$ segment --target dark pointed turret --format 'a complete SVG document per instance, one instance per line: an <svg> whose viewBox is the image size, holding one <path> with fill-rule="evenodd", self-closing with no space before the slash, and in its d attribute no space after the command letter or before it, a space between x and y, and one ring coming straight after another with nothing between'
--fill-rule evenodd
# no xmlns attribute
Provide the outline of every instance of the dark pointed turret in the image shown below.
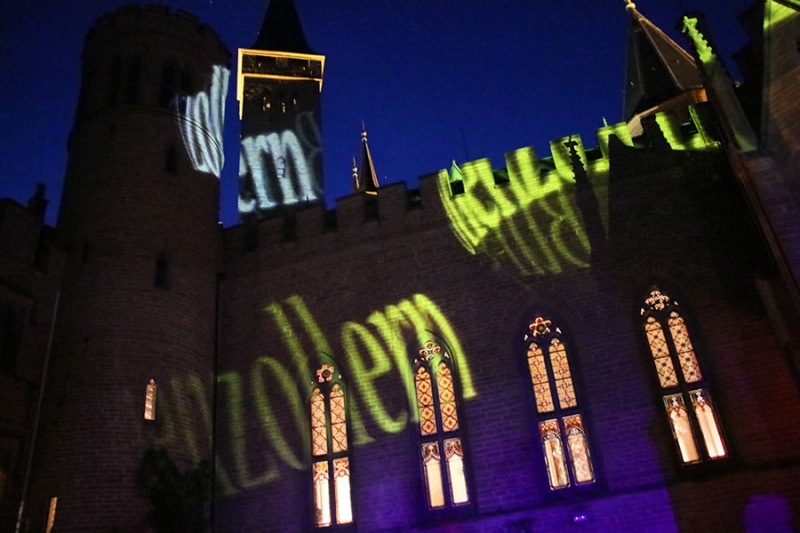
<svg viewBox="0 0 800 533"><path fill-rule="evenodd" d="M309 54L316 54L307 43L293 0L269 0L263 21L256 42L250 47L254 49Z"/></svg>
<svg viewBox="0 0 800 533"><path fill-rule="evenodd" d="M636 116L647 112L687 93L702 87L701 77L692 56L639 12L632 0L626 0L626 8L630 16L630 23L628 37L627 65L624 108L624 119L629 122Z"/></svg>
<svg viewBox="0 0 800 533"><path fill-rule="evenodd" d="M363 192L370 195L377 195L377 190L379 186L377 177L368 144L366 130L362 130L362 152L360 170L357 174L355 171L355 160L354 163L354 192Z"/></svg>

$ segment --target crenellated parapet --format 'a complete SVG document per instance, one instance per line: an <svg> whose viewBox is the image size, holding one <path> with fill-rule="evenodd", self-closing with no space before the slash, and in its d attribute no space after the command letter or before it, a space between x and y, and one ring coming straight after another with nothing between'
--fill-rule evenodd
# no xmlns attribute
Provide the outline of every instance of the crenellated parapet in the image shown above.
<svg viewBox="0 0 800 533"><path fill-rule="evenodd" d="M106 120L95 121L124 111L129 114L133 109L160 115L171 121L176 114L193 130L185 142L202 144L205 151L215 153L213 163L204 165L203 171L218 174L221 167L221 129L223 117L221 106L227 91L231 55L218 34L192 14L182 11L173 12L166 6L132 6L121 8L99 18L87 34L82 56L82 86L73 138L84 128L92 125L103 130L126 126ZM196 137L209 137L200 143ZM195 160L199 158L194 154L189 154Z"/></svg>
<svg viewBox="0 0 800 533"><path fill-rule="evenodd" d="M87 34L86 41L101 40L118 36L120 31L133 32L139 35L152 37L161 33L169 35L181 34L191 44L206 51L216 51L220 56L214 59L224 60L227 65L230 60L230 54L217 32L207 24L200 22L199 18L192 14L183 10L171 11L168 6L152 5L143 6L135 5L128 5L106 14L98 19Z"/></svg>
<svg viewBox="0 0 800 533"><path fill-rule="evenodd" d="M586 147L578 134L550 141L550 155L541 159L530 146L506 154L504 168L494 168L489 158L472 161L420 177L418 190L408 190L403 182L382 187L377 195L354 194L337 200L335 211L326 211L321 204L298 211L288 218L274 218L233 228L226 232L226 257L231 260L244 250L281 251L276 257L291 253L301 255L430 230L447 226L464 249L471 254L488 256L492 262L510 263L523 275L555 274L569 268L583 268L589 265L591 249L589 234L601 235L607 230L608 212L609 138L613 135L625 145L635 148L664 151L717 149L718 142L711 137L704 110L691 107L687 112L688 122L673 112L660 112L644 120L644 135L632 137L625 123L604 126L597 131L595 147ZM598 201L580 206L575 195L576 171L584 177ZM603 227L587 232L585 219ZM596 212L588 215L581 212L591 203Z"/></svg>

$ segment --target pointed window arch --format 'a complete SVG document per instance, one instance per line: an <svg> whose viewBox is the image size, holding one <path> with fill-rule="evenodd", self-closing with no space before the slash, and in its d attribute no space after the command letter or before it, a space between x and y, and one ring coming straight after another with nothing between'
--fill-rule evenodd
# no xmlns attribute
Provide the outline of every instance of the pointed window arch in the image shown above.
<svg viewBox="0 0 800 533"><path fill-rule="evenodd" d="M453 362L448 352L434 341L427 341L419 351L413 365L419 424L420 449L428 505L430 509L450 508L469 504L469 492L465 473L463 441L459 412L458 388Z"/></svg>
<svg viewBox="0 0 800 533"><path fill-rule="evenodd" d="M310 410L312 457L312 478L314 499L315 525L319 527L328 527L353 523L353 517L350 484L350 462L347 425L346 392L343 381L334 364L324 361L317 370L311 387Z"/></svg>
<svg viewBox="0 0 800 533"><path fill-rule="evenodd" d="M144 419L152 421L156 420L156 409L157 389L157 385L155 379L151 378L146 386L144 409Z"/></svg>
<svg viewBox="0 0 800 533"><path fill-rule="evenodd" d="M584 418L577 399L567 347L562 330L549 319L538 315L529 326L524 338L526 343L528 368L535 400L539 432L550 489L557 490L573 486L594 484L596 478L587 437Z"/></svg>
<svg viewBox="0 0 800 533"><path fill-rule="evenodd" d="M677 301L657 287L651 287L640 308L641 325L645 334L651 358L660 388L663 404L682 464L691 464L723 458L728 455L717 413L706 377L703 372L692 341L688 326Z"/></svg>

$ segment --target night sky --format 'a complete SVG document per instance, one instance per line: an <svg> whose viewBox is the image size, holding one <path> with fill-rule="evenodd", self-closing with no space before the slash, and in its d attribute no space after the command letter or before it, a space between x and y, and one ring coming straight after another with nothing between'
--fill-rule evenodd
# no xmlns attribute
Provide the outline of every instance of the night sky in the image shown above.
<svg viewBox="0 0 800 533"><path fill-rule="evenodd" d="M381 185L405 180L412 189L418 176L468 160L490 157L494 167L504 167L503 153L525 146L533 146L541 157L549 155L548 141L578 132L587 146L595 146L594 131L603 125L603 117L610 123L621 121L628 17L622 0L295 0L310 47L326 57L322 102L322 124L326 204L335 208L335 199L350 194L352 157L359 157L361 122L366 123L370 146ZM80 57L85 33L99 16L131 2L123 0L0 0L0 196L26 202L38 182L46 183L50 205L46 222L55 223L67 159L66 144L77 102L80 80ZM266 7L266 0L172 0L160 3L193 13L219 33L232 54L225 132L226 162L222 172L221 218L227 227L236 223L239 128L235 95L236 48L253 45ZM637 9L683 46L687 45L675 28L680 15L695 8L704 11L727 67L739 76L729 55L747 41L735 18L753 0L639 0Z"/></svg>

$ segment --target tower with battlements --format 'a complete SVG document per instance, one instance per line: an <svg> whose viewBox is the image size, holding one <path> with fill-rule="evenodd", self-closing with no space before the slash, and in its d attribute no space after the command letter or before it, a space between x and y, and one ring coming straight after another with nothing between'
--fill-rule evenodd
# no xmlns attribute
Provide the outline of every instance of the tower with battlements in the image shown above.
<svg viewBox="0 0 800 533"><path fill-rule="evenodd" d="M166 7L124 7L99 19L87 35L83 56L83 85L69 145L69 164L57 228L65 243L67 254L39 440L36 444L36 476L27 501L26 528L42 527L45 517L56 515L61 531L100 531L143 527L146 504L137 485L137 470L147 448L164 446L179 465L189 468L211 457L212 377L214 365L216 280L219 254L218 208L219 174L222 163L222 123L229 69L230 54L214 31L186 12L170 12Z"/></svg>

